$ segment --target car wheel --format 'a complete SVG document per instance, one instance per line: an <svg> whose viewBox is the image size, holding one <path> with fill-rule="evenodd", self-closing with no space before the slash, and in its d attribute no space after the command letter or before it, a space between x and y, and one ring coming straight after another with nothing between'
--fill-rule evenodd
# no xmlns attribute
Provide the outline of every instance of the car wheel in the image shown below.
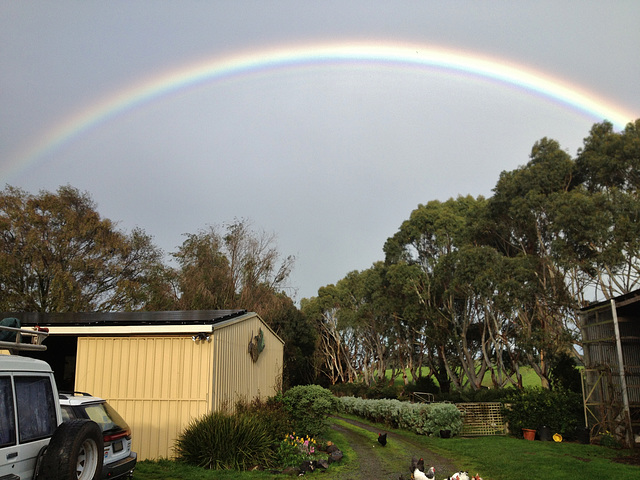
<svg viewBox="0 0 640 480"><path fill-rule="evenodd" d="M62 423L55 431L45 452L39 469L38 480L100 480L103 464L103 439L101 429L94 421L81 419Z"/></svg>

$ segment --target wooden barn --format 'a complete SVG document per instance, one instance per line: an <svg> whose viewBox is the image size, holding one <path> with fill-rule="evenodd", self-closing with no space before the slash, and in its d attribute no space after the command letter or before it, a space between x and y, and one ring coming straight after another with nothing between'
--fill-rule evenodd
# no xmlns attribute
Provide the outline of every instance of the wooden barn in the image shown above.
<svg viewBox="0 0 640 480"><path fill-rule="evenodd" d="M584 394L585 419L591 431L592 436L610 431L624 446L632 447L640 442L640 289L610 300L591 305L581 310L581 325L585 365L583 390Z"/></svg>
<svg viewBox="0 0 640 480"><path fill-rule="evenodd" d="M54 370L60 391L75 390L106 398L132 428L133 448L141 459L172 458L175 439L191 420L213 410L233 408L236 401L270 397L281 390L284 343L257 314L239 310L218 311L127 312L117 313L23 314L10 313L4 315L20 318L23 328L36 325L49 328L46 352L29 354L48 361Z"/></svg>

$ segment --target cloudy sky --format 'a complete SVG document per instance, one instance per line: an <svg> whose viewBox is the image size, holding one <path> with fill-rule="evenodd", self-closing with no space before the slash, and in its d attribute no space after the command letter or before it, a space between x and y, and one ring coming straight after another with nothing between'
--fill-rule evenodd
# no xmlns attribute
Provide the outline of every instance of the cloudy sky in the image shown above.
<svg viewBox="0 0 640 480"><path fill-rule="evenodd" d="M297 258L288 293L298 299L317 295L317 289L383 259L382 246L418 204L467 194L490 196L500 173L526 163L533 143L546 135L574 155L593 124L607 118L619 129L640 115L639 1L521 1L171 1L160 1L71 2L59 1L0 2L0 182L34 193L69 184L92 195L102 216L116 221L125 232L139 225L167 252L174 252L188 233L243 218L251 221L255 229L276 234L279 251Z"/></svg>

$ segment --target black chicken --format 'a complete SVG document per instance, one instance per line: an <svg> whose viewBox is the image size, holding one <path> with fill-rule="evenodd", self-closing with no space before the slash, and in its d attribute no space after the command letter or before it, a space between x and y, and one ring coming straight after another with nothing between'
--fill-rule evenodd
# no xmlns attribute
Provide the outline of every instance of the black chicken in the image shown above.
<svg viewBox="0 0 640 480"><path fill-rule="evenodd" d="M378 437L378 441L382 447L386 446L387 442L387 433L379 433Z"/></svg>
<svg viewBox="0 0 640 480"><path fill-rule="evenodd" d="M410 470L412 472L413 472L417 469L423 472L425 471L424 460L423 458L417 459L416 457L412 457L411 461Z"/></svg>

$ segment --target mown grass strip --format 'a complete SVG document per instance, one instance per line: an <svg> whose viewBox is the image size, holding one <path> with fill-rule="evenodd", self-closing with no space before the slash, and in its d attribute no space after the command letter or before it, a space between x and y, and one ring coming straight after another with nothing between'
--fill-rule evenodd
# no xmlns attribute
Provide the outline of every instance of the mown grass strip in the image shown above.
<svg viewBox="0 0 640 480"><path fill-rule="evenodd" d="M570 442L551 442L531 441L503 436L471 437L456 437L449 439L422 436L396 429L388 429L397 435L419 443L429 450L454 460L461 470L468 470L470 474L479 473L484 480L512 480L516 478L525 478L529 480L575 480L576 476L583 478L640 478L640 467L614 462L613 458L631 454L630 450L620 450L594 445L586 445ZM360 418L343 415L348 418L370 425L376 425Z"/></svg>

